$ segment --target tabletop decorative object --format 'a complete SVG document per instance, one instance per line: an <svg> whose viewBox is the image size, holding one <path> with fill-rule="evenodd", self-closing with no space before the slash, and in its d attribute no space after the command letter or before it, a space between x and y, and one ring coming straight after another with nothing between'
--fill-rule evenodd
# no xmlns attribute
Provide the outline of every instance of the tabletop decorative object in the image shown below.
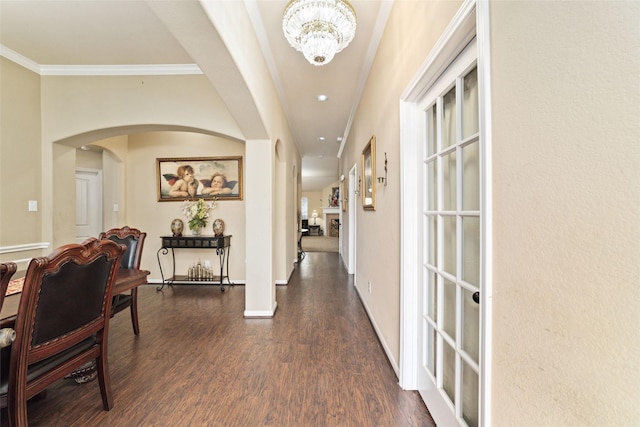
<svg viewBox="0 0 640 427"><path fill-rule="evenodd" d="M171 224L171 230L174 237L180 237L182 236L182 232L184 228L184 224L182 220L177 218L173 220Z"/></svg>
<svg viewBox="0 0 640 427"><path fill-rule="evenodd" d="M188 218L189 218L188 225L193 235L199 236L201 234L201 230L206 227L207 221L206 221L209 216L209 211L216 208L215 200L211 202L205 202L203 198L196 201L185 201L182 210L183 214Z"/></svg>
<svg viewBox="0 0 640 427"><path fill-rule="evenodd" d="M218 218L213 221L213 231L215 236L222 236L224 233L225 228L225 224L223 220Z"/></svg>
<svg viewBox="0 0 640 427"><path fill-rule="evenodd" d="M2 348L10 346L13 342L15 340L16 334L15 330L14 330L10 328L2 328L4 329L0 329L0 348Z"/></svg>

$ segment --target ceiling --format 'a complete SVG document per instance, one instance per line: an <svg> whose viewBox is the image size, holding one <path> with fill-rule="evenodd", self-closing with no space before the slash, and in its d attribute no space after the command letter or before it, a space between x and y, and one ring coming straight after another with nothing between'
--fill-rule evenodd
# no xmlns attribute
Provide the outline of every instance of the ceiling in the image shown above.
<svg viewBox="0 0 640 427"><path fill-rule="evenodd" d="M72 70L76 74L86 69L108 66L138 66L196 64L207 74L207 62L217 54L212 49L225 47L219 41L206 12L211 1L198 3L190 0L163 1L155 0L95 1L77 0L40 1L34 0L0 1L0 42L2 55L36 70ZM351 0L357 16L357 30L353 41L328 64L320 67L309 64L300 52L289 46L282 32L281 17L288 0L244 0L244 4L255 30L281 101L292 134L302 158L302 191L319 191L338 179L338 155L343 139L348 137L353 114L357 105L392 4L392 0ZM181 25L199 34L195 41L192 36L186 44ZM316 97L321 94L329 96L327 101L319 102Z"/></svg>

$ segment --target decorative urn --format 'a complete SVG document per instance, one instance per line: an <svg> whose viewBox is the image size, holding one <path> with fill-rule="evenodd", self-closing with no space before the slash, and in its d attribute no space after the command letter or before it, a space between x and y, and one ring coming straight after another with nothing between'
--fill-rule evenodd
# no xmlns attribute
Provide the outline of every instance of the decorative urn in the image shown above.
<svg viewBox="0 0 640 427"><path fill-rule="evenodd" d="M175 218L171 223L171 230L173 234L173 237L181 237L184 228L184 224L182 220Z"/></svg>
<svg viewBox="0 0 640 427"><path fill-rule="evenodd" d="M213 221L213 229L214 235L218 237L223 235L224 233L225 228L225 224L223 220L218 218Z"/></svg>

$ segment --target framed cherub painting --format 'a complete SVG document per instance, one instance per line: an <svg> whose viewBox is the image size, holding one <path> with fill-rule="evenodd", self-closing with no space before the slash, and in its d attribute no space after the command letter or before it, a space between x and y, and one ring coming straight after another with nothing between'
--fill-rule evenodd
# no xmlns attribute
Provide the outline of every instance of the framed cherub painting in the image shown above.
<svg viewBox="0 0 640 427"><path fill-rule="evenodd" d="M181 201L196 199L216 198L220 201L225 200L242 200L243 194L242 178L243 174L241 155L231 157L206 157L184 158L157 158L158 201Z"/></svg>

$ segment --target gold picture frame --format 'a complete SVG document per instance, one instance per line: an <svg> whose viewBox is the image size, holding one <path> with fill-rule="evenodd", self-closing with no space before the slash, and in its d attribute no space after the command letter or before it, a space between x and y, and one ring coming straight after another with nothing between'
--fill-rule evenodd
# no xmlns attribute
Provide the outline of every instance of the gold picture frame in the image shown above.
<svg viewBox="0 0 640 427"><path fill-rule="evenodd" d="M164 158L157 158L157 181L158 201L162 202L169 201L175 201L182 202L195 199L242 200L243 196L243 181L242 156L232 156L228 157ZM187 180L183 179L187 175Z"/></svg>
<svg viewBox="0 0 640 427"><path fill-rule="evenodd" d="M374 134L362 152L362 188L360 189L362 196L362 203L364 210L375 210L375 198L376 194L375 169L376 156L375 153L376 139Z"/></svg>

